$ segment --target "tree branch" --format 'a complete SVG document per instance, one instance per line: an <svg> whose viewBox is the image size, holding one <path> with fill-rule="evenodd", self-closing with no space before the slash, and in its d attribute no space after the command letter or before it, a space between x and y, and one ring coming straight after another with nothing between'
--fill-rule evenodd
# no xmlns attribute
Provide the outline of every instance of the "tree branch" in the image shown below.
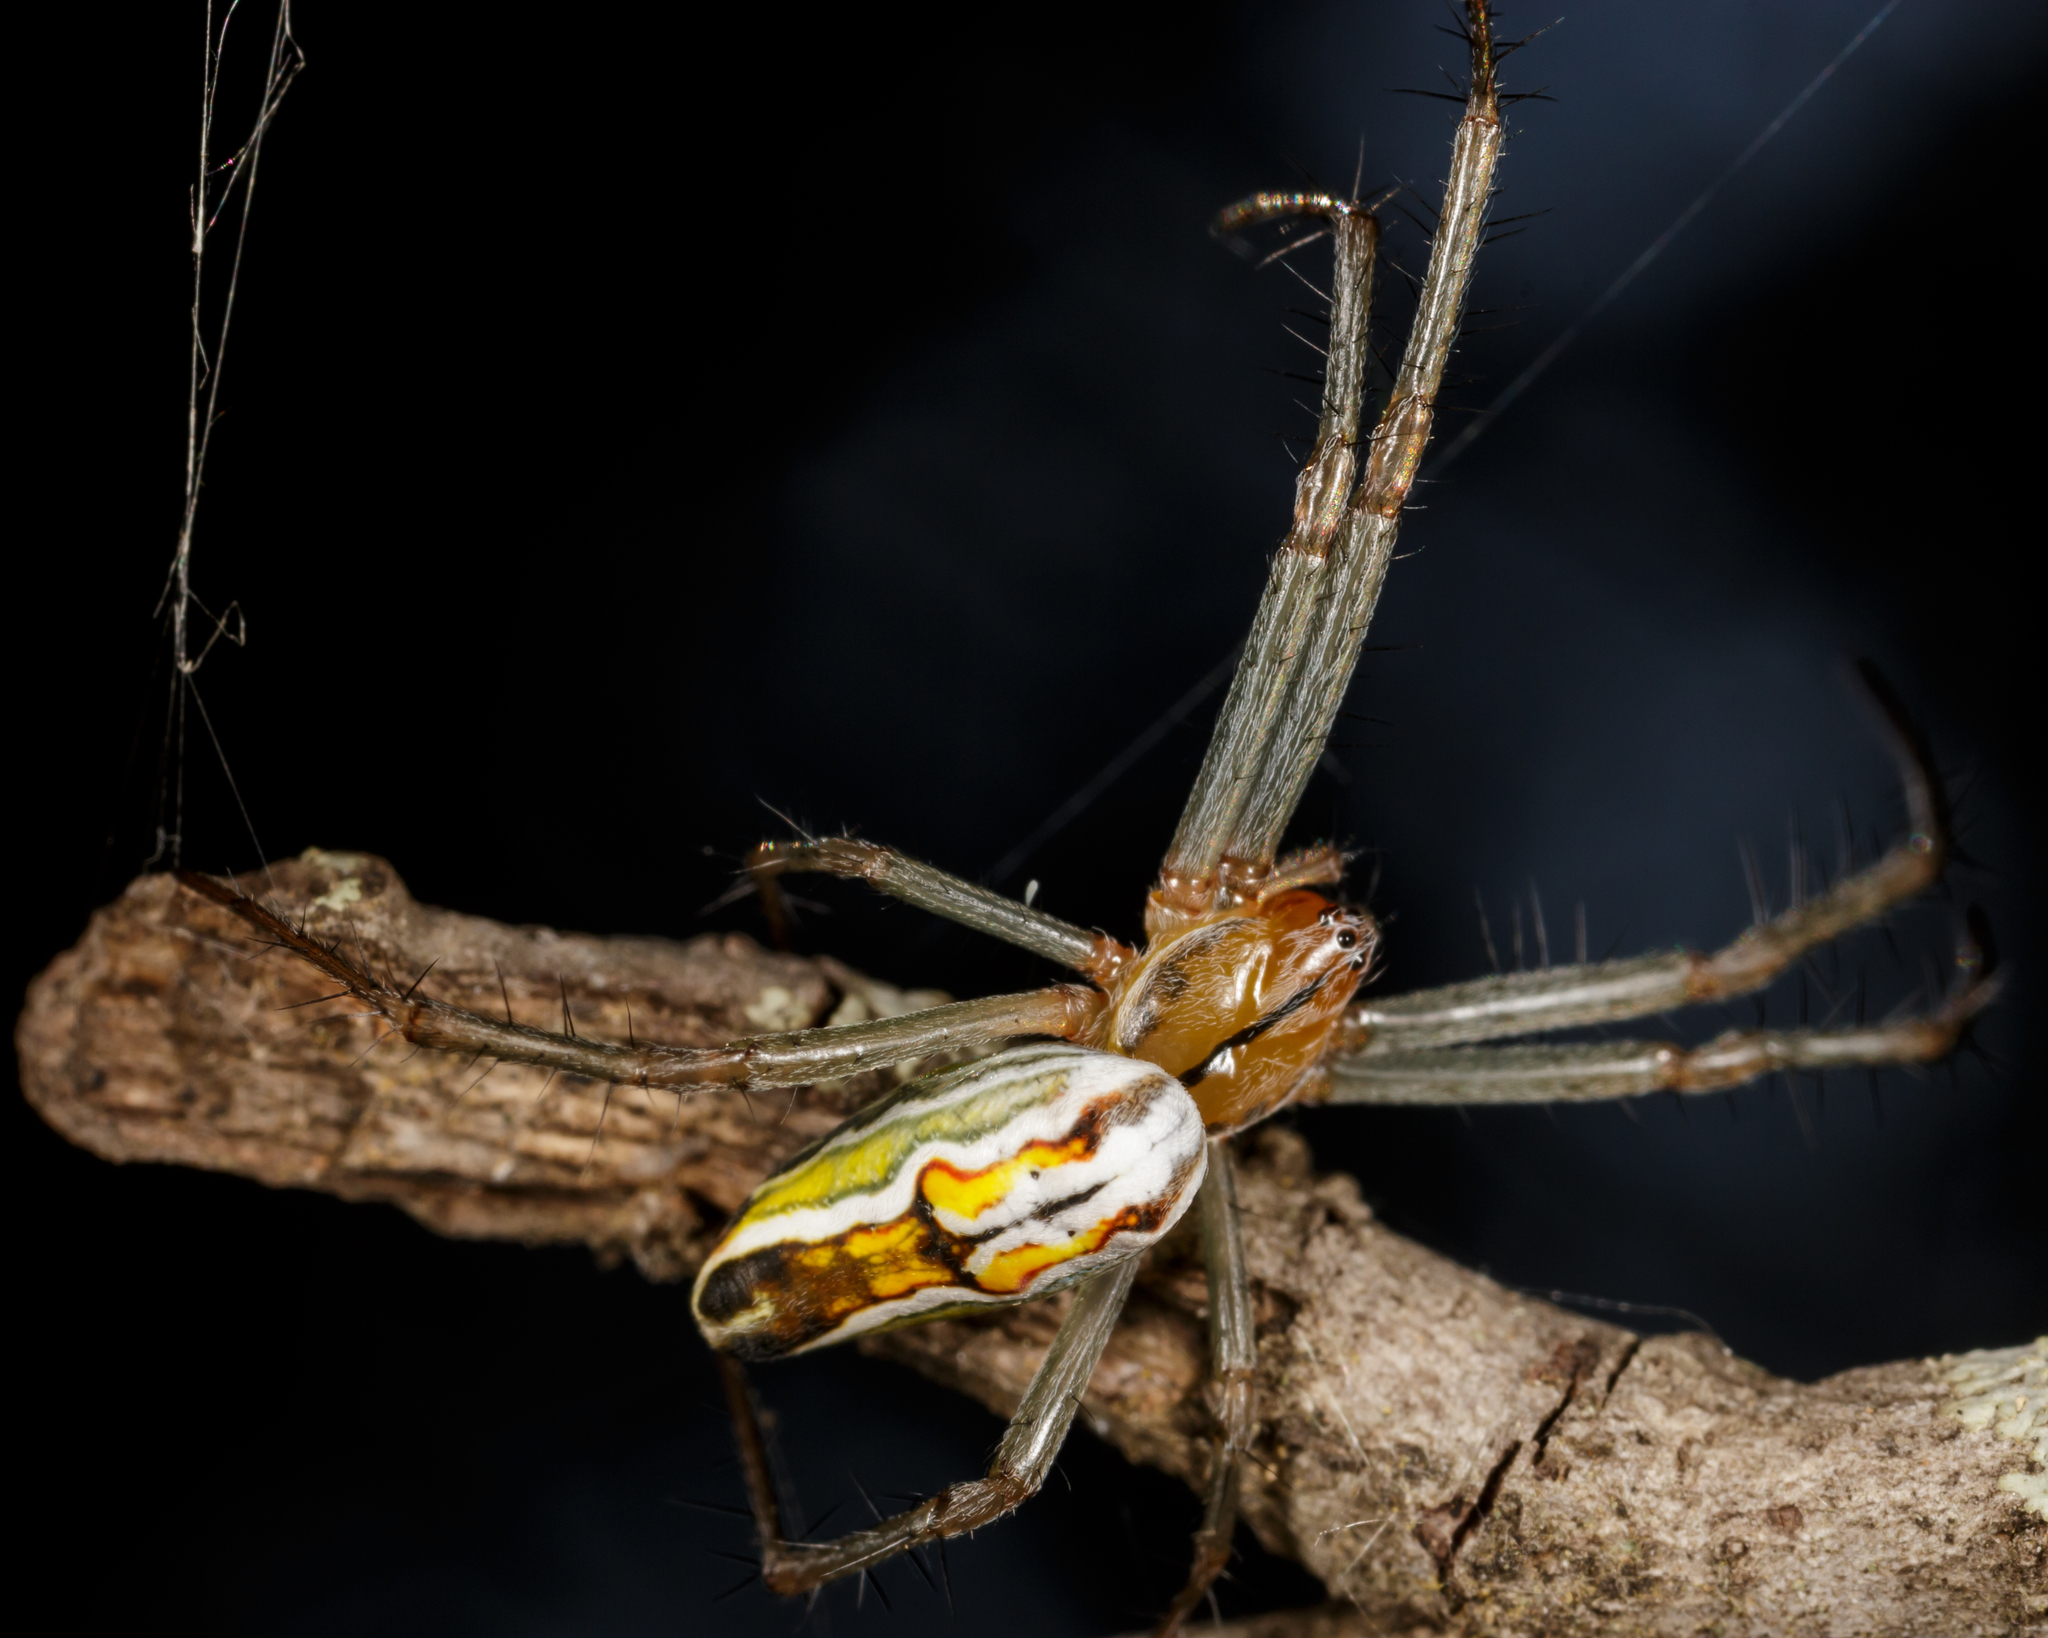
<svg viewBox="0 0 2048 1638"><path fill-rule="evenodd" d="M1270 1127L1253 1138L1240 1185L1260 1318L1259 1417L1245 1512L1263 1541L1321 1576L1336 1602L1325 1610L1240 1624L1244 1638L1401 1632L2002 1631L2038 1626L2048 1608L2048 1344L1853 1370L1809 1386L1774 1378L1700 1335L1643 1339L1507 1291L1378 1226L1348 1177L1316 1174L1299 1137ZM587 1244L607 1263L629 1255L651 1279L679 1280L694 1269L723 1219L765 1172L914 1065L754 1103L727 1092L684 1097L406 1051L303 964L261 949L233 917L160 876L141 877L33 985L16 1034L27 1096L61 1134L111 1161L168 1161L395 1205L447 1235ZM745 1034L890 1014L941 999L879 984L830 959L772 955L738 934L674 942L523 930L417 905L383 860L314 851L274 869L278 907L409 981L445 999L599 1037L704 1046ZM1089 1422L1126 1454L1198 1484L1207 1463L1202 1278L1190 1236L1158 1249L1087 1396ZM1057 1299L982 1321L926 1325L867 1344L1007 1415L1015 1406L1058 1316Z"/></svg>

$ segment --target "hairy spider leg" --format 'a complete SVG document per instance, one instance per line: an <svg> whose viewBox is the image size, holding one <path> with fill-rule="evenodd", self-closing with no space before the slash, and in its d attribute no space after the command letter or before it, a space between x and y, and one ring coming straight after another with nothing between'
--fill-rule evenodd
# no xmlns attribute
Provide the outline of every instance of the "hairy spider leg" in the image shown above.
<svg viewBox="0 0 2048 1638"><path fill-rule="evenodd" d="M461 1008L385 982L226 883L196 873L180 872L182 885L224 906L265 937L319 969L391 1022L395 1031L419 1047L481 1054L618 1084L678 1090L753 1090L804 1085L938 1054L983 1048L1019 1036L1044 1035L1073 1040L1090 1032L1104 1007L1101 992L1079 985L1057 985L1036 991L972 1000L861 1023L748 1037L710 1048L678 1048L646 1043L621 1045L524 1026Z"/></svg>
<svg viewBox="0 0 2048 1638"><path fill-rule="evenodd" d="M1671 1042L1628 1040L1529 1046L1461 1046L1335 1059L1329 1063L1326 1102L1406 1105L1540 1103L1613 1099L1660 1091L1691 1093L1725 1090L1776 1072L1925 1064L1945 1058L1960 1044L1972 1020L1997 997L2004 974L1985 972L1976 939L1966 937L1957 956L1961 982L1945 1001L1928 1014L1864 1028L1729 1031L1689 1051Z"/></svg>
<svg viewBox="0 0 2048 1638"><path fill-rule="evenodd" d="M1939 780L1928 744L1882 676L1866 664L1861 677L1886 729L1902 782L1909 824L1907 836L1870 865L1774 917L1761 917L1734 941L1709 955L1680 950L1643 957L1521 971L1361 1002L1346 1022L1350 1039L1335 1062L1362 1076L1382 1057L1648 1016L1703 1002L1724 1000L1762 990L1807 952L1883 915L1936 883L1952 849ZM1895 1056L1914 1039L1909 1033L1873 1043L1877 1062L1916 1061Z"/></svg>
<svg viewBox="0 0 2048 1638"><path fill-rule="evenodd" d="M1216 1433L1202 1519L1194 1538L1194 1555L1188 1579L1161 1620L1159 1634L1173 1634L1206 1597L1229 1560L1237 1514L1242 1465L1253 1431L1254 1381L1257 1347L1230 1138L1212 1138L1208 1167L1197 1201L1208 1290L1212 1380L1217 1387Z"/></svg>
<svg viewBox="0 0 2048 1638"><path fill-rule="evenodd" d="M802 1593L841 1577L861 1573L898 1553L991 1524L1037 1493L1048 1475L1135 1279L1139 1259L1130 1257L1081 1284L997 1450L986 1477L955 1484L909 1510L825 1544L786 1541L765 1445L743 1366L729 1355L717 1355L739 1444L742 1469L761 1544L763 1584L785 1596Z"/></svg>
<svg viewBox="0 0 2048 1638"><path fill-rule="evenodd" d="M1221 849L1251 793L1252 782L1330 587L1345 561L1337 538L1358 476L1360 423L1379 223L1352 203L1315 196L1260 196L1227 209L1218 220L1217 231L1227 233L1247 221L1310 213L1327 217L1335 247L1330 328L1318 439L1297 481L1293 522L1270 567L1267 586L1161 872L1161 893L1179 915L1192 920L1211 910ZM1148 932L1168 931L1171 924L1148 916Z"/></svg>
<svg viewBox="0 0 2048 1638"><path fill-rule="evenodd" d="M1451 169L1411 330L1393 391L1375 429L1355 493L1347 492L1357 463L1349 463L1326 494L1315 459L1298 490L1297 525L1277 555L1246 650L1161 872L1154 914L1198 917L1264 878L1350 682L1433 421L1435 399L1457 334L1503 140L1495 75L1497 59L1485 0L1466 0L1472 81L1454 143ZM1331 216L1338 257L1324 407L1324 432L1348 414L1354 441L1363 375L1370 243L1353 250L1349 214ZM1248 220L1314 208L1307 197L1272 195L1232 208L1218 222L1224 231Z"/></svg>
<svg viewBox="0 0 2048 1638"><path fill-rule="evenodd" d="M887 847L845 836L818 840L762 843L751 852L746 865L769 905L775 876L792 871L814 871L860 880L878 891L1046 958L1101 983L1111 978L1133 955L1129 947L1103 933L1088 931L992 890L967 881Z"/></svg>

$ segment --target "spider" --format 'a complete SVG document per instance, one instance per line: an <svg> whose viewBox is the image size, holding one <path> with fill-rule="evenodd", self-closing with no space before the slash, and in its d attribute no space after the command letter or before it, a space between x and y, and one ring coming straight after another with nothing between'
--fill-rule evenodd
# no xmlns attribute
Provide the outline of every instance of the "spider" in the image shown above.
<svg viewBox="0 0 2048 1638"><path fill-rule="evenodd" d="M1256 195L1222 214L1220 231L1310 225L1285 248L1330 241L1326 363L1319 431L1297 486L1295 510L1197 778L1144 909L1144 943L1129 945L871 843L843 837L763 844L748 865L771 908L790 872L838 874L1069 968L1084 982L945 1006L904 1017L687 1050L594 1042L505 1023L388 983L217 880L185 879L330 976L417 1045L545 1066L619 1084L682 1090L771 1088L951 1050L993 1051L880 1099L759 1186L704 1266L691 1298L700 1327L721 1355L770 1588L795 1595L999 1518L1035 1492L1049 1471L1147 1247L1195 1210L1208 1272L1219 1428L1193 1567L1159 1628L1177 1631L1226 1563L1252 1409L1255 1344L1233 1184L1232 1137L1290 1104L1544 1102L1724 1088L1778 1069L1927 1061L1947 1054L1998 986L1966 947L1959 986L1926 1016L1871 1028L1732 1031L1696 1051L1631 1040L1502 1047L1497 1041L1625 1020L1757 991L1807 952L1929 887L1949 846L1938 784L1910 723L1873 677L1900 759L1911 829L1903 843L1716 951L1549 965L1437 989L1360 998L1382 935L1370 911L1335 898L1346 856L1328 844L1282 855L1279 846L1344 698L1424 452L1490 201L1502 140L1497 46L1483 0L1470 0L1465 20L1472 70L1413 325L1387 404L1367 430L1364 387L1380 223L1368 201L1320 191ZM776 1358L891 1326L1072 1289L1074 1299L986 1478L959 1483L893 1518L826 1543L785 1540L742 1359Z"/></svg>

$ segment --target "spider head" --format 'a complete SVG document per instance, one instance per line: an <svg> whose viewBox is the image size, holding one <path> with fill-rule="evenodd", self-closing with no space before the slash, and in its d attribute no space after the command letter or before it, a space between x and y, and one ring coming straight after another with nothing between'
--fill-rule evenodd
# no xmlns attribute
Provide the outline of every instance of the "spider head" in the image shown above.
<svg viewBox="0 0 2048 1638"><path fill-rule="evenodd" d="M1114 990L1106 1024L1106 1046L1163 1067L1189 1088L1210 1130L1230 1130L1264 1117L1293 1097L1321 1060L1378 947L1378 928L1367 910L1335 903L1312 890L1290 889L1168 936L1149 947Z"/></svg>

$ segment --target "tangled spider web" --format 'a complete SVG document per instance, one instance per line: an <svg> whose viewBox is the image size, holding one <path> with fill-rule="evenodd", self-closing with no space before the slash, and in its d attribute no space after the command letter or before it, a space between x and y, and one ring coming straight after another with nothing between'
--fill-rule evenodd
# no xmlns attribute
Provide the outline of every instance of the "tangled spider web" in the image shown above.
<svg viewBox="0 0 2048 1638"><path fill-rule="evenodd" d="M264 854L227 756L199 690L198 673L222 638L239 648L249 639L240 603L230 600L217 614L200 596L192 583L195 537L209 451L221 414L221 392L264 143L305 60L292 31L290 0L278 0L246 135L223 159L215 127L221 119L230 37L243 0L232 0L216 15L213 0L207 0L204 24L196 179L190 197L191 308L183 499L175 548L156 612L164 623L170 681L159 751L153 850L145 863L179 865L184 845L186 747L193 719L205 733L260 862ZM229 237L225 268L209 248L224 229Z"/></svg>

